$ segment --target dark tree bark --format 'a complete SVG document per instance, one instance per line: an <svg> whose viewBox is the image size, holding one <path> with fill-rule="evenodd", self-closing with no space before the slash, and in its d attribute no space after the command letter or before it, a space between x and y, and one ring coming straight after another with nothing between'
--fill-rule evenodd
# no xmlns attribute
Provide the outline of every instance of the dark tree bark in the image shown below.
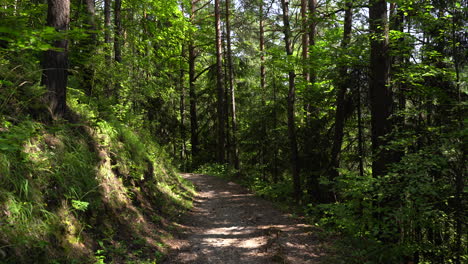
<svg viewBox="0 0 468 264"><path fill-rule="evenodd" d="M277 143L278 133L279 133L277 129L278 128L277 107L276 108L277 102L277 87L278 83L275 78L274 80L273 87L273 105L276 107L273 107L273 128L274 138L275 146L274 144L273 175L273 182L276 183L279 181L279 148Z"/></svg>
<svg viewBox="0 0 468 264"><path fill-rule="evenodd" d="M309 50L308 48L309 57L313 59L314 54L311 54L311 47L315 46L316 42L317 28L317 18L316 20L317 12L317 0L308 0L309 20L308 40ZM309 67L309 72L308 77L311 85L309 85L305 95L307 101L312 99L310 97L311 90L313 88L317 78L317 74L315 68L316 67ZM306 122L310 129L311 123L311 116L313 109L312 110L310 104L308 101L306 104L306 118L307 118Z"/></svg>
<svg viewBox="0 0 468 264"><path fill-rule="evenodd" d="M215 25L216 37L215 41L216 47L216 66L217 102L217 160L220 164L225 162L225 113L224 109L225 105L224 98L223 68L222 59L222 42L220 2L220 0L215 0Z"/></svg>
<svg viewBox="0 0 468 264"><path fill-rule="evenodd" d="M392 112L392 94L391 89L388 84L389 70L390 65L388 51L388 43L387 2L384 0L374 0L370 2L369 13L369 26L371 35L370 40L371 53L370 56L370 78L369 89L371 112L371 133L373 156L373 161L372 166L373 176L376 177L383 175L386 171L388 166L392 159L390 151L383 149L382 146L386 145L387 141L385 137L391 130L392 125L389 119Z"/></svg>
<svg viewBox="0 0 468 264"><path fill-rule="evenodd" d="M265 38L264 33L265 35L264 16L264 2L259 0L259 32L260 34L259 38L260 60L261 60L260 65L260 91L262 96L261 101L262 108L265 109L266 103L265 99L266 85L266 79L265 58L264 54L265 50ZM268 166L266 162L267 144L266 140L260 140L261 148L261 164L263 165L264 169L262 173L263 178L266 179L266 170ZM267 122L262 122L262 128L261 128L263 135L267 136ZM273 176L273 181L277 180L276 173ZM276 164L273 166L277 166Z"/></svg>
<svg viewBox="0 0 468 264"><path fill-rule="evenodd" d="M335 125L334 138L332 147L331 158L331 165L330 178L333 179L338 176L339 160L338 156L341 151L342 144L345 119L346 115L345 110L345 99L346 91L350 82L350 79L348 73L348 65L341 65L338 70L339 73L338 78L340 78L337 83L336 107L335 120ZM342 49L345 51L349 44L351 39L352 23L352 1L348 1L345 6L344 29L343 38L341 44Z"/></svg>
<svg viewBox="0 0 468 264"><path fill-rule="evenodd" d="M315 201L322 202L328 202L329 199L325 196L324 188L320 185L317 171L321 169L321 157L318 155L316 150L317 146L322 140L321 132L314 125L314 121L318 121L317 115L318 109L314 109L312 106L313 94L317 77L316 68L309 63L308 63L308 67L305 67L304 74L308 84L305 88L304 97L305 127L306 135L304 139L304 170L307 174L307 187L311 196ZM303 50L303 57L307 57L308 62L312 61L317 58L313 52L316 43L317 25L317 0L308 0L308 3L302 3L302 9L308 8L307 25L304 34L307 34L307 55L304 54L306 50Z"/></svg>
<svg viewBox="0 0 468 264"><path fill-rule="evenodd" d="M95 8L95 0L85 0L85 7L86 11L85 13L86 17L85 22L85 28L87 32L88 36L82 43L83 55L80 62L83 69L83 77L81 85L87 95L91 96L93 90L94 82L94 67L90 63L89 59L92 55L97 45L96 38Z"/></svg>
<svg viewBox="0 0 468 264"><path fill-rule="evenodd" d="M226 25L227 57L228 73L229 87L231 98L231 102L230 106L232 127L232 156L235 170L239 170L240 168L239 155L239 151L237 143L237 129L236 106L236 102L234 82L234 72L232 58L231 34L230 15L230 11L231 7L230 0L225 0L226 15L225 20Z"/></svg>
<svg viewBox="0 0 468 264"><path fill-rule="evenodd" d="M190 107L190 115L191 137L191 145L192 159L196 158L198 154L199 150L198 129L197 106L197 95L195 85L195 48L192 39L189 45L189 85Z"/></svg>
<svg viewBox="0 0 468 264"><path fill-rule="evenodd" d="M225 135L225 161L233 164L233 159L231 159L232 150L231 139L231 132L230 126L231 128L230 117L230 101L231 103L230 97L229 82L228 63L223 63L223 67L224 85L225 89L224 90L224 113ZM222 38L222 50L227 51L226 43L225 38L226 40L226 34L225 27L223 27ZM223 61L227 61L227 52L223 52Z"/></svg>
<svg viewBox="0 0 468 264"><path fill-rule="evenodd" d="M42 64L43 68L42 83L47 87L48 93L48 106L53 118L57 118L64 117L67 109L66 100L66 90L68 78L68 40L66 39L55 40L53 44L54 50L49 50L45 52ZM63 32L68 30L70 19L70 0L48 0L48 6L47 25L55 28L59 32Z"/></svg>
<svg viewBox="0 0 468 264"><path fill-rule="evenodd" d="M265 58L264 54L265 48L265 42L264 35L265 31L264 24L264 5L263 1L260 1L260 16L259 20L260 40L259 46L260 50L260 57L261 61L260 70L260 87L262 92L266 91L265 90L266 77L265 64Z"/></svg>
<svg viewBox="0 0 468 264"><path fill-rule="evenodd" d="M106 46L105 47L105 54L106 60L108 64L111 62L111 54L110 56L111 51L110 50L111 36L110 32L111 28L111 0L104 0L104 41Z"/></svg>
<svg viewBox="0 0 468 264"><path fill-rule="evenodd" d="M466 217L466 198L464 190L466 185L466 162L467 154L466 141L463 137L459 140L461 149L458 165L455 171L455 207L456 205L455 218L456 223L455 226L456 231L455 238L455 250L456 254L454 259L456 264L461 264L463 260L463 234L466 234L466 224L464 214ZM465 110L462 103L466 102L466 96L463 100L462 93L462 88L460 84L461 72L459 59L464 56L459 53L464 48L459 48L460 40L457 40L455 28L462 14L455 11L456 15L452 19L452 46L453 60L455 71L455 86L457 94L457 101L458 105L457 114L458 128L461 132L465 127L463 123Z"/></svg>
<svg viewBox="0 0 468 264"><path fill-rule="evenodd" d="M359 163L359 172L361 177L364 176L364 150L363 146L364 142L363 137L362 116L361 95L361 83L357 83L357 94L358 92L357 99L357 110L358 130L358 143Z"/></svg>
<svg viewBox="0 0 468 264"><path fill-rule="evenodd" d="M308 33L309 25L309 21L307 17L307 0L301 0L301 7L302 39L302 48L303 70L303 75L305 80L307 84L307 86L309 86L310 78L310 72L307 67L308 63L309 53L309 37ZM306 102L307 106L308 102ZM307 111L307 107L306 105L306 109Z"/></svg>
<svg viewBox="0 0 468 264"><path fill-rule="evenodd" d="M287 100L288 131L289 141L290 141L291 161L291 167L293 179L294 191L294 197L296 201L300 201L301 191L301 186L300 181L298 152L296 131L295 118L295 73L294 69L290 69L288 75L289 88ZM283 12L284 36L286 53L288 57L293 55L291 43L291 32L289 18L289 0L283 0L281 1Z"/></svg>
<svg viewBox="0 0 468 264"><path fill-rule="evenodd" d="M115 0L114 7L114 23L115 29L114 40L114 58L116 62L121 63L122 61L122 55L121 51L123 39L122 25L121 16L121 10L122 0Z"/></svg>
<svg viewBox="0 0 468 264"><path fill-rule="evenodd" d="M111 34L111 1L113 0L104 0L104 46L105 60L108 65L111 65L112 61ZM106 72L106 77L107 82L104 84L105 88L105 94L108 98L112 96L112 92L111 77L108 72L107 74Z"/></svg>
<svg viewBox="0 0 468 264"><path fill-rule="evenodd" d="M279 151L275 141L277 137L277 110L274 106L272 110L273 118L273 123L272 132L275 145L273 148L273 164L267 160L268 154L273 146L268 145L271 143L268 139L268 130L266 119L262 124L261 133L266 136L260 141L261 147L261 163L264 168L262 172L263 179L266 180L267 176L267 171L268 169L272 170L272 182L277 183L279 179L278 159ZM265 9L264 1L259 1L259 41L260 58L261 62L260 67L260 90L262 95L261 104L263 109L266 109L266 100L265 98L267 93L266 80L265 53L265 18L268 17L268 14L273 2ZM277 82L276 79L273 83L273 105L276 105L277 98L276 97Z"/></svg>
<svg viewBox="0 0 468 264"><path fill-rule="evenodd" d="M197 160L199 149L198 130L197 107L197 95L195 85L195 78L196 80L195 71L196 56L193 35L191 34L189 42L188 52L189 57L188 61L189 65L189 85L190 107L190 113L191 141L192 163ZM191 0L191 4L190 19L193 24L195 17L195 11L196 7L195 4L195 0ZM194 167L194 164L191 165Z"/></svg>
<svg viewBox="0 0 468 264"><path fill-rule="evenodd" d="M180 102L179 111L181 120L180 123L180 134L182 143L181 146L181 150L180 154L181 162L182 160L184 165L185 164L186 154L186 139L185 118L185 113L186 105L185 101L186 95L185 96L186 90L185 92L186 89L184 84L185 76L184 64L182 60L183 59L181 59L180 66L179 82L180 92ZM183 58L186 56L184 48L182 48L181 54L181 58Z"/></svg>
<svg viewBox="0 0 468 264"><path fill-rule="evenodd" d="M392 92L389 83L389 78L390 58L388 52L388 32L387 9L387 2L384 0L374 0L370 2L369 13L370 45L370 66L369 87L371 122L371 129L372 151L373 156L372 163L372 173L373 177L381 177L385 175L388 169L388 165L392 162L393 153L383 147L388 143L388 136L392 128L390 117L392 112ZM398 229L397 224L389 220L383 211L375 211L374 216L379 224L379 233L376 235L385 243L395 243L398 238L396 236L388 237L383 232L383 228L393 228ZM380 201L376 202L375 206L378 207L388 206L396 200L392 197L388 196ZM377 194L374 194L375 200L377 201Z"/></svg>

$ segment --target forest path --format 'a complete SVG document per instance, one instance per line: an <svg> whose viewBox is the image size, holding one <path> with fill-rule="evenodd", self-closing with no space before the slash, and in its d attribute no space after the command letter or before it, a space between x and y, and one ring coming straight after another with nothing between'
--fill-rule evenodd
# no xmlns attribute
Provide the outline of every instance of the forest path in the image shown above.
<svg viewBox="0 0 468 264"><path fill-rule="evenodd" d="M199 194L195 197L193 209L183 217L180 226L181 231L179 236L168 243L171 248L171 252L164 263L218 264L242 264L283 263L319 263L324 254L323 246L317 235L317 229L289 217L273 207L272 203L256 197L243 187L231 182L211 176L196 174L182 174L185 178L193 182Z"/></svg>

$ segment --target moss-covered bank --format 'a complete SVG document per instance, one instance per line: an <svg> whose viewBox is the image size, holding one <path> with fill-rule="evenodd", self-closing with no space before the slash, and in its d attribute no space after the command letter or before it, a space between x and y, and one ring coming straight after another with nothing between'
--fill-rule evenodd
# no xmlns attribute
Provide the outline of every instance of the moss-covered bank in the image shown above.
<svg viewBox="0 0 468 264"><path fill-rule="evenodd" d="M57 120L53 122L40 122L26 115L19 118L4 116L0 118L0 263L155 263L163 257L165 252L164 241L171 236L172 223L180 213L190 207L193 188L177 174L163 148L157 145L147 130L128 126L114 118L105 117L88 105L78 103L72 95L69 100L73 121Z"/></svg>

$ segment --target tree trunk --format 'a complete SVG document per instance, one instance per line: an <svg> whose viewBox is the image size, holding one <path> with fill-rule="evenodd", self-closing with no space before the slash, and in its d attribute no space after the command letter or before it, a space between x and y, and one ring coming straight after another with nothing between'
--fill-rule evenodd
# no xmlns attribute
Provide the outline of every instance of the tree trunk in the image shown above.
<svg viewBox="0 0 468 264"><path fill-rule="evenodd" d="M122 61L122 56L121 49L123 37L122 27L121 20L121 10L122 0L115 0L114 7L114 19L115 29L114 42L114 57L116 62L121 63Z"/></svg>
<svg viewBox="0 0 468 264"><path fill-rule="evenodd" d="M315 46L316 42L317 28L316 16L317 10L317 0L308 0L309 17L310 23L309 21L308 39L308 43L309 47L308 51L309 53L308 57L313 59L313 55L310 48L311 47ZM311 100L310 95L315 83L317 78L317 74L315 68L316 67L309 67L309 81L311 85L309 85L307 90L305 94L306 106L306 119L307 117L306 123L310 130L311 122L311 118L313 109L311 109L310 103L307 101Z"/></svg>
<svg viewBox="0 0 468 264"><path fill-rule="evenodd" d="M455 264L461 264L463 260L463 256L464 252L463 248L463 234L466 234L466 218L463 216L466 216L466 202L465 204L466 198L464 190L466 185L466 160L467 155L466 140L463 140L464 136L462 136L459 141L461 143L460 148L461 149L458 165L455 171L455 201L454 201L456 208L454 217L456 222L455 227L456 232L455 235ZM467 101L462 99L462 87L460 84L461 76L461 72L459 59L464 57L459 52L464 49L457 46L461 43L457 41L455 28L457 20L456 19L460 17L456 15L452 17L452 46L453 60L455 71L455 86L457 94L457 101L458 107L457 111L458 127L459 131L463 131L465 129L464 122L464 115L465 111L463 105Z"/></svg>
<svg viewBox="0 0 468 264"><path fill-rule="evenodd" d="M277 107L277 88L278 82L275 77L273 81L273 112L273 124L274 142L273 173L273 181L274 183L278 183L279 179L279 148L278 143L277 145L278 139L278 134L279 132L277 128L278 128Z"/></svg>
<svg viewBox="0 0 468 264"><path fill-rule="evenodd" d="M111 61L111 54L110 56L111 51L110 50L111 36L110 32L111 28L111 0L104 0L104 34L105 50L105 54L106 62L109 64Z"/></svg>
<svg viewBox="0 0 468 264"><path fill-rule="evenodd" d="M182 58L185 58L185 51L183 47L182 48L181 54L180 69L179 81L180 93L180 104L179 106L180 120L181 118L180 125L181 147L180 157L182 162L185 165L183 166L185 169L186 149L186 140L185 119L185 107L186 109L185 102L185 87L184 82L185 78L184 63Z"/></svg>
<svg viewBox="0 0 468 264"><path fill-rule="evenodd" d="M82 87L87 95L91 96L92 94L94 83L93 84L94 76L94 68L91 64L89 59L93 54L97 44L96 42L96 38L95 7L95 0L85 0L86 13L85 28L89 36L84 40L83 47L83 53L82 62L83 74Z"/></svg>
<svg viewBox="0 0 468 264"><path fill-rule="evenodd" d="M310 78L310 72L307 67L308 63L309 53L309 34L308 36L309 21L307 18L307 0L301 0L301 14L302 41L302 45L303 73L304 79L306 83L307 88L309 86ZM308 102L306 102L306 109L307 111L307 106Z"/></svg>
<svg viewBox="0 0 468 264"><path fill-rule="evenodd" d="M294 191L294 197L296 201L300 201L301 192L299 166L298 152L295 122L295 73L294 69L290 69L288 74L289 88L287 100L288 131L289 141L290 141L291 161L291 166L293 179ZM289 18L289 0L283 0L281 1L283 12L284 36L286 53L288 57L293 55L291 44L291 32Z"/></svg>
<svg viewBox="0 0 468 264"><path fill-rule="evenodd" d="M234 168L238 171L240 167L239 156L239 151L237 143L237 127L236 110L236 106L234 80L234 72L232 58L231 36L230 15L230 6L231 8L230 0L225 0L226 10L226 19L225 17L226 29L227 53L228 73L229 87L231 98L231 102L230 106L232 127L232 155L234 163Z"/></svg>
<svg viewBox="0 0 468 264"><path fill-rule="evenodd" d="M371 112L371 133L373 156L372 170L374 177L382 176L386 172L388 165L392 160L390 151L381 148L388 142L385 138L391 130L391 123L389 119L392 112L392 94L391 89L388 84L389 70L388 40L387 19L387 4L385 0L374 0L370 2L369 15L369 26L371 35L370 42L371 51L370 58L370 78L369 89Z"/></svg>
<svg viewBox="0 0 468 264"><path fill-rule="evenodd" d="M225 87L224 92L224 113L225 135L225 161L228 162L232 165L233 163L233 159L231 159L232 149L231 141L230 116L230 92L228 88L229 86L228 71L229 71L227 63L224 63L223 66L224 86ZM227 51L226 42L226 34L224 26L222 37L222 45L223 43L222 50ZM227 52L223 52L223 61L227 61Z"/></svg>
<svg viewBox="0 0 468 264"><path fill-rule="evenodd" d="M260 58L260 92L262 97L261 102L262 108L265 109L266 103L265 99L266 87L266 79L265 58L264 54L265 50L265 38L264 33L265 35L264 16L264 5L263 1L259 1L259 28L260 36L259 40ZM259 143L261 144L261 163L264 169L262 171L262 176L265 180L266 176L266 170L269 166L266 163L266 158L265 158L267 151L267 141L262 139ZM262 122L262 128L261 130L266 139L267 131L267 122ZM275 173L273 173L273 180L275 183L277 178ZM278 166L275 163L274 166Z"/></svg>
<svg viewBox="0 0 468 264"><path fill-rule="evenodd" d="M198 155L199 150L198 129L197 106L197 95L195 85L195 48L192 40L190 40L189 49L189 85L190 107L190 115L191 137L191 143L192 161L194 161Z"/></svg>
<svg viewBox="0 0 468 264"><path fill-rule="evenodd" d="M358 143L359 163L359 172L361 177L365 176L364 175L364 154L363 143L364 145L363 136L362 119L361 92L361 84L360 81L357 85L358 92L357 101L357 109L358 129Z"/></svg>
<svg viewBox="0 0 468 264"><path fill-rule="evenodd" d="M195 87L195 63L196 58L193 33L191 33L188 47L189 57L188 61L189 65L189 85L190 107L190 118L191 140L192 164L192 168L193 168L198 156L199 149L198 130L197 107L197 95ZM195 15L195 0L191 0L191 4L190 19L193 24Z"/></svg>
<svg viewBox="0 0 468 264"><path fill-rule="evenodd" d="M388 169L388 165L392 162L393 155L391 151L384 148L388 141L387 137L391 131L392 126L390 118L392 111L392 93L389 84L389 72L390 64L388 50L388 33L387 10L387 2L384 0L374 0L370 2L369 13L370 45L370 66L369 87L371 122L371 129L372 151L373 156L372 163L372 173L373 177L381 177L385 175ZM390 221L384 210L376 210L373 215L378 224L379 233L376 235L385 243L395 243L398 238L394 235L390 237L384 235L384 228L398 229L397 225L394 221ZM374 202L376 207L381 207L390 206L390 203L397 201L394 197L388 196L378 202L377 194L374 194Z"/></svg>
<svg viewBox="0 0 468 264"><path fill-rule="evenodd" d="M42 64L43 68L42 83L47 87L48 93L48 99L49 109L52 115L53 119L59 118L64 116L67 110L66 99L66 90L68 78L68 40L66 39L55 40L53 44L54 50L49 50L45 52L44 59ZM54 28L59 32L67 31L69 26L70 18L70 0L48 0L48 6L47 25Z"/></svg>
<svg viewBox="0 0 468 264"><path fill-rule="evenodd" d="M261 92L265 91L266 76L265 65L265 55L264 57L265 46L264 33L265 31L264 26L263 1L260 1L260 19L259 23L260 37L260 44L259 42L261 64L260 67L260 84Z"/></svg>
<svg viewBox="0 0 468 264"><path fill-rule="evenodd" d="M349 86L350 79L348 76L348 66L345 64L339 67L338 71L339 73L338 78L340 78L337 83L336 107L335 120L335 125L334 138L332 147L331 158L331 166L330 177L332 180L338 175L339 161L338 155L340 154L342 145L345 119L346 114L345 111L345 99L346 91ZM344 29L343 38L341 43L341 47L344 53L351 40L352 22L352 1L346 2L344 22Z"/></svg>
<svg viewBox="0 0 468 264"><path fill-rule="evenodd" d="M95 0L85 0L86 12L86 28L88 32L86 32L90 35L89 40L90 40L89 44L92 45L96 45L95 40L96 42L96 34L95 9Z"/></svg>
<svg viewBox="0 0 468 264"><path fill-rule="evenodd" d="M217 117L218 121L217 128L217 160L220 164L225 162L225 127L224 120L225 122L224 103L224 94L223 71L222 58L221 19L220 4L220 0L215 0L215 20L216 42L216 60L217 96Z"/></svg>
<svg viewBox="0 0 468 264"><path fill-rule="evenodd" d="M305 88L304 96L305 128L306 135L304 139L304 170L307 174L307 187L313 199L318 202L328 202L329 199L325 197L325 192L319 182L319 173L317 173L322 167L320 159L321 159L316 150L317 145L322 139L321 132L315 127L313 127L313 121L318 120L317 115L318 109L313 109L312 103L315 85L317 77L316 69L317 68L309 63L317 58L313 52L317 31L317 0L308 0L308 4L302 2L302 10L308 9L308 14L307 25L304 29L307 36L307 55L305 54L305 50L303 50L303 57L307 57L307 67L303 68L308 72L303 74L308 82Z"/></svg>

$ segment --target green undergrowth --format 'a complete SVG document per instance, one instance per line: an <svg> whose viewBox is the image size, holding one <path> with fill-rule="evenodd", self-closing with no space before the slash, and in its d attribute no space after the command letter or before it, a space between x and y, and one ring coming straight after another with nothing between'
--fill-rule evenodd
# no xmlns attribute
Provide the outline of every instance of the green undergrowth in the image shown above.
<svg viewBox="0 0 468 264"><path fill-rule="evenodd" d="M398 231L396 223L406 223L406 226L417 224L428 230L428 235L433 233L436 228L440 228L438 221L444 221L455 227L457 208L450 210L455 195L448 184L442 184L440 179L430 180L423 178L438 170L441 176L450 172L446 168L447 158L440 155L433 149L426 150L404 156L400 163L394 165L392 174L379 178L372 177L370 172L362 176L343 169L337 178L335 185L339 194L337 201L328 203L322 203L306 200L307 190L303 191L303 199L299 202L293 201L293 180L287 175L282 175L281 180L276 183L262 175L261 171L245 170L241 177L227 165L213 164L206 164L197 169L196 172L234 181L250 189L254 194L273 202L276 207L309 224L314 227L314 237L320 241L325 256L320 261L325 264L381 264L406 263L415 253L419 255L420 263L467 263L468 256L466 247L460 246L460 262L455 261L456 245L449 235L439 237L433 241L411 240L413 234L404 229ZM390 204L376 208L376 203L383 200ZM466 234L461 239L460 244L466 244ZM404 239L400 241L396 240L397 235ZM455 234L451 230L450 235ZM446 245L441 241L447 241Z"/></svg>
<svg viewBox="0 0 468 264"><path fill-rule="evenodd" d="M257 171L253 170L246 172L245 171L240 174L233 168L226 164L209 163L202 165L194 171L197 173L204 174L234 181L249 189L258 196L276 202L279 206L291 209L291 206L294 202L292 191L292 180L286 176L283 180L276 183L266 181L264 177Z"/></svg>
<svg viewBox="0 0 468 264"><path fill-rule="evenodd" d="M57 121L47 124L26 116L12 118L6 115L0 118L0 263L158 263L166 251L164 240L171 237L172 223L182 212L191 207L192 186L177 174L163 148L157 145L145 128L126 125L121 121L104 116L88 104L80 104L72 92L69 102L76 121Z"/></svg>

